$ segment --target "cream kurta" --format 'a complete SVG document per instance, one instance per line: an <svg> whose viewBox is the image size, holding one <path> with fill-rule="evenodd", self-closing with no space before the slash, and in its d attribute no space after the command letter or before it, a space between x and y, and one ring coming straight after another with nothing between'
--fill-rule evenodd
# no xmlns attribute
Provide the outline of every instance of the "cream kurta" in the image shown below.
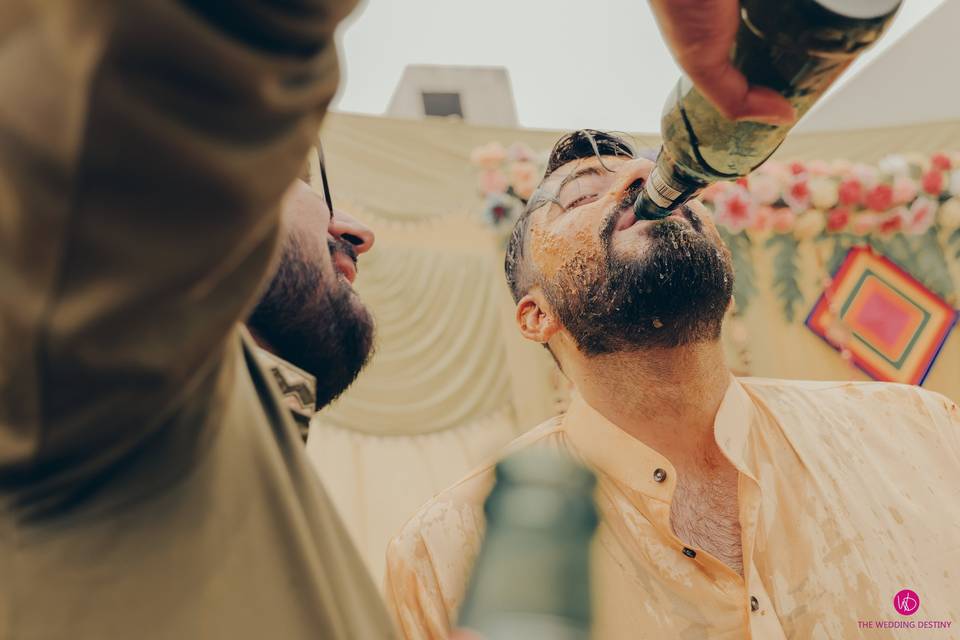
<svg viewBox="0 0 960 640"><path fill-rule="evenodd" d="M690 559L669 525L670 504L677 476L668 460L612 424L577 397L566 414L522 436L512 447L547 445L570 451L598 473L597 500L602 519L593 550L594 637L602 640L646 638L867 638L960 637L960 477L960 417L956 403L916 387L874 383L831 383L746 379L732 382L716 416L715 433L719 446L740 472L740 512L744 566L744 578L701 549ZM456 615L484 530L482 506L493 480L492 466L486 466L427 503L388 548L387 598L406 638L444 638ZM921 597L919 612L902 618L892 607L896 592L909 587ZM951 621L950 629L876 629L876 621ZM655 480L656 469L667 471L662 483ZM861 628L859 621L874 621L875 629Z"/></svg>

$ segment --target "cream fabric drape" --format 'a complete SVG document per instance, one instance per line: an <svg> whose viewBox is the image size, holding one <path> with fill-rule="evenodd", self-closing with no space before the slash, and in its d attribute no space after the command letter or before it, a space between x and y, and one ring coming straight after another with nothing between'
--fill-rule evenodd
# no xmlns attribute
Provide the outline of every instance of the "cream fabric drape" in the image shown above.
<svg viewBox="0 0 960 640"><path fill-rule="evenodd" d="M547 151L562 132L474 127L450 121L410 121L332 114L322 134L334 204L366 221L378 233L374 251L362 257L356 287L375 315L378 325L377 351L371 364L342 398L315 416L307 448L376 580L382 578L386 543L420 504L467 473L517 435L555 414L565 401L566 387L546 350L521 339L514 325L512 301L504 283L502 238L481 219L482 199L476 189L476 169L468 163L471 149L491 141L526 143L536 151ZM867 379L800 323L787 324L772 288L771 254L758 241L753 247L758 292L741 321L729 323L725 341L731 366L739 373L775 377L823 379ZM960 148L959 122L893 130L793 137L778 155L782 159L840 158L873 163L887 153ZM924 387L960 399L960 340L955 333L947 342ZM804 296L801 318L815 302L823 272L816 246L802 245L798 259ZM656 147L658 136L634 136L641 147ZM960 284L960 264L951 258L953 280Z"/></svg>

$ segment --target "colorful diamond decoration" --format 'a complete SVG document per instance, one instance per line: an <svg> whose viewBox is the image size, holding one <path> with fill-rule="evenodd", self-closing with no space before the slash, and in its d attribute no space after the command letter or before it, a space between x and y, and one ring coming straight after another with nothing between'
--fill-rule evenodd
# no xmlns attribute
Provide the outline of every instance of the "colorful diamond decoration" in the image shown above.
<svg viewBox="0 0 960 640"><path fill-rule="evenodd" d="M820 297L806 320L806 326L838 350L847 351L852 362L876 380L914 384L922 384L958 318L958 312L892 261L866 247L855 247L850 250L828 287ZM839 323L845 327L845 344L839 346L831 336L831 328Z"/></svg>

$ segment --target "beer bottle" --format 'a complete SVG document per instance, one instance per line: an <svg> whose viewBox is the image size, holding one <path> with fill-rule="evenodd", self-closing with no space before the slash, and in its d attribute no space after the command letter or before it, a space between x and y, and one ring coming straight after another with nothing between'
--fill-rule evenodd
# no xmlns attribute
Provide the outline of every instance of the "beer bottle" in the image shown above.
<svg viewBox="0 0 960 640"><path fill-rule="evenodd" d="M476 632L485 640L586 640L589 636L591 613L589 578L589 546L598 521L593 499L594 475L568 457L552 451L539 450L522 452L502 460L496 467L496 484L485 502L486 532L459 620L460 628Z"/></svg>
<svg viewBox="0 0 960 640"><path fill-rule="evenodd" d="M878 39L891 21L902 0L741 0L741 19L731 55L734 66L744 74L750 84L768 87L778 91L792 103L799 117L807 112L857 56ZM745 176L764 162L778 148L793 125L778 126L752 122L734 122L726 119L684 76L666 100L661 123L662 145L655 167L634 206L635 214L642 219L664 218L708 184Z"/></svg>

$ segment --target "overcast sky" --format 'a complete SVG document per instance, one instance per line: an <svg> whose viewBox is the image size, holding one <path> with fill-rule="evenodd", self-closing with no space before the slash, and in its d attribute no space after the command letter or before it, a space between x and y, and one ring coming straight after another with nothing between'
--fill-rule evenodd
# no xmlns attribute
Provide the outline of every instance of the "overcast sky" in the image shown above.
<svg viewBox="0 0 960 640"><path fill-rule="evenodd" d="M366 0L341 31L345 83L335 106L340 110L382 115L406 64L505 66L509 71L521 126L563 129L586 127L644 132L658 131L661 105L679 72L664 45L645 0ZM960 0L904 0L904 5L887 35L856 64L862 65L944 1L956 3Z"/></svg>

